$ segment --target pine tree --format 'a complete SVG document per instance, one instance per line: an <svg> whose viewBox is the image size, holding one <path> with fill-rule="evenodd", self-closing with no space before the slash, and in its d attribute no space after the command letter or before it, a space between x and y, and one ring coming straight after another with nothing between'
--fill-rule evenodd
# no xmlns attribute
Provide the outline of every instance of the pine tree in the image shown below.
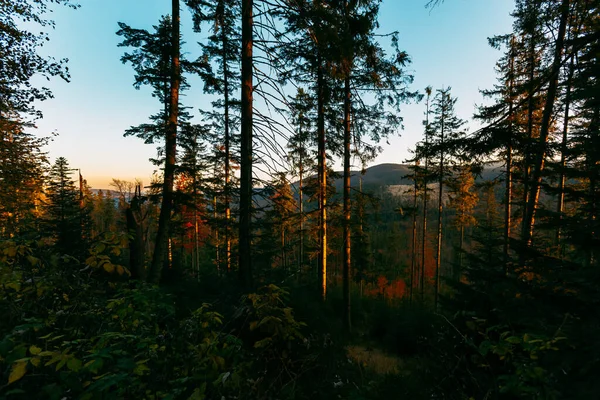
<svg viewBox="0 0 600 400"><path fill-rule="evenodd" d="M224 217L225 266L228 271L232 269L232 248L233 232L231 228L231 205L234 192L236 178L233 171L239 157L239 136L235 134L239 126L239 101L234 99L240 87L240 78L241 36L237 19L241 9L241 2L237 0L220 0L216 2L210 2L198 0L186 0L187 5L191 7L193 14L195 31L200 32L203 25L209 24L210 34L206 43L202 44L203 54L203 59L217 65L217 70L201 70L200 75L204 83L204 92L211 94L216 94L221 96L212 103L213 110L202 113L212 121L212 128L209 140L215 146L214 163L223 164L223 171L218 178L222 180L220 184L222 188L222 201Z"/></svg>
<svg viewBox="0 0 600 400"><path fill-rule="evenodd" d="M298 270L300 271L304 268L305 234L305 216L304 199L305 175L314 168L314 163L311 157L311 144L314 143L314 125L313 121L314 113L314 101L304 89L299 88L295 97L290 100L290 111L291 123L294 131L289 140L287 146L289 150L288 156L291 166L291 171L294 176L298 176L298 193L299 245Z"/></svg>
<svg viewBox="0 0 600 400"><path fill-rule="evenodd" d="M49 172L46 193L44 224L45 232L54 242L56 251L60 254L81 257L86 256L87 250L82 221L88 219L85 210L81 208L79 191L70 175L76 170L70 168L67 160L62 157L58 157Z"/></svg>
<svg viewBox="0 0 600 400"><path fill-rule="evenodd" d="M455 211L454 223L459 230L460 237L459 242L459 257L458 270L452 274L455 280L459 280L461 275L463 264L464 242L465 228L476 224L476 220L473 213L478 201L478 196L474 190L475 181L472 169L470 165L461 164L455 169L452 177L448 180L449 196L449 207Z"/></svg>
<svg viewBox="0 0 600 400"><path fill-rule="evenodd" d="M451 97L451 88L438 89L432 105L431 139L429 144L430 148L425 150L430 158L438 164L435 172L438 182L438 211L437 244L436 249L437 253L436 262L434 296L434 307L437 308L441 281L442 252L443 236L442 224L443 218L444 184L451 171L454 153L453 147L461 137L463 133L461 129L465 122L455 115L454 106L457 100Z"/></svg>
<svg viewBox="0 0 600 400"><path fill-rule="evenodd" d="M0 120L0 183L0 237L7 238L12 238L25 235L29 236L35 233L40 212L40 201L42 196L44 176L48 161L43 149L47 143L47 139L39 139L23 132L21 124L5 120Z"/></svg>
<svg viewBox="0 0 600 400"><path fill-rule="evenodd" d="M180 88L185 86L185 80L182 86L182 72L197 71L200 63L181 60L180 53L181 42L180 31L180 0L172 0L172 18L162 18L159 25L155 27L155 33L151 34L144 30L133 29L120 22L120 30L117 34L126 38L121 45L137 48L133 53L125 54L122 59L123 63L131 62L136 73L135 87L147 84L153 88L153 95L159 98L163 107L160 113L151 117L153 124L145 124L130 129L125 135L135 135L142 138L149 144L158 139L164 140L164 162L164 174L162 188L162 202L154 251L148 279L154 283L158 283L167 260L171 215L173 208L173 189L175 180L177 137L180 121L186 114L180 112L179 96Z"/></svg>

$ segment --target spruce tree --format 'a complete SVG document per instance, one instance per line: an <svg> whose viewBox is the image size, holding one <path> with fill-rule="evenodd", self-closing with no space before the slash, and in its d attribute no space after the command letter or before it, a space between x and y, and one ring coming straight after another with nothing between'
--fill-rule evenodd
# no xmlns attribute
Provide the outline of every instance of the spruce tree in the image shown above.
<svg viewBox="0 0 600 400"><path fill-rule="evenodd" d="M80 195L71 176L75 170L70 168L67 160L62 157L58 157L48 173L47 186L45 192L46 198L45 202L44 231L54 242L56 253L64 255L71 255L75 257L82 257L86 255L87 251L84 233L84 223L88 218L86 210L81 207Z"/></svg>
<svg viewBox="0 0 600 400"><path fill-rule="evenodd" d="M431 160L437 164L435 171L437 182L438 207L437 218L437 233L435 281L434 294L434 307L437 308L441 282L443 232L442 228L444 204L444 187L446 179L450 176L452 164L455 162L455 146L464 133L461 129L465 122L455 115L454 107L457 99L451 97L451 88L446 88L442 89L438 89L436 95L433 100L432 107L431 135L429 145L429 149L424 149Z"/></svg>

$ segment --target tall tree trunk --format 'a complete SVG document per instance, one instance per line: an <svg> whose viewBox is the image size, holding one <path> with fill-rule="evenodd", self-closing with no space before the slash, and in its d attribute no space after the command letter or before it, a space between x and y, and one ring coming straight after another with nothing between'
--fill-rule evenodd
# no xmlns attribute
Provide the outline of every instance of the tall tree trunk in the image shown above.
<svg viewBox="0 0 600 400"><path fill-rule="evenodd" d="M413 300L413 294L417 263L416 264L417 252L417 217L418 195L418 185L417 168L419 164L417 160L415 163L414 182L413 212L412 240L412 255L411 259L410 286L410 293L409 298L411 303Z"/></svg>
<svg viewBox="0 0 600 400"><path fill-rule="evenodd" d="M351 229L350 225L351 213L351 202L350 197L351 175L350 167L351 159L350 149L351 141L351 102L350 77L348 72L345 79L344 88L345 95L344 104L344 177L343 200L343 209L344 219L343 232L344 240L343 263L343 287L344 309L344 324L347 330L351 328L351 310L350 287L351 255Z"/></svg>
<svg viewBox="0 0 600 400"><path fill-rule="evenodd" d="M220 16L221 22L221 37L223 52L222 66L223 70L224 110L224 133L225 169L225 183L224 192L225 214L225 245L226 271L231 272L231 241L230 224L231 220L230 197L230 118L229 114L230 110L228 66L227 59L225 55L228 47L228 38L225 30L224 9Z"/></svg>
<svg viewBox="0 0 600 400"><path fill-rule="evenodd" d="M441 262L443 227L442 219L443 213L443 189L444 167L444 125L445 123L442 115L441 128L441 141L440 146L441 150L440 157L439 173L438 190L439 188L438 197L438 221L437 244L437 252L435 276L434 308L437 310L438 306L440 286L440 276Z"/></svg>
<svg viewBox="0 0 600 400"><path fill-rule="evenodd" d="M459 230L460 230L459 252L459 259L458 272L457 274L456 272L454 277L457 282L460 281L461 275L462 277L463 263L464 239L465 226L463 222L461 222ZM462 213L463 220L464 222L464 210Z"/></svg>
<svg viewBox="0 0 600 400"><path fill-rule="evenodd" d="M539 199L542 178L542 174L544 170L546 154L546 145L548 140L550 124L557 92L562 54L563 54L564 42L569 11L570 0L563 0L561 4L561 12L559 29L556 40L554 55L551 71L551 77L546 97L546 101L542 117L540 131L540 135L537 142L535 160L528 199L526 214L526 219L524 225L524 242L527 246L531 245L533 233L535 214Z"/></svg>
<svg viewBox="0 0 600 400"><path fill-rule="evenodd" d="M528 95L527 118L527 140L525 144L523 166L523 188L522 209L521 238L525 239L525 222L527 218L527 208L529 192L529 181L530 177L532 144L534 137L534 104L536 65L536 51L535 28L532 28L528 52Z"/></svg>
<svg viewBox="0 0 600 400"><path fill-rule="evenodd" d="M504 264L505 274L509 273L509 263L510 241L512 221L512 202L513 180L512 166L513 146L512 141L513 133L514 115L513 99L514 73L515 49L515 39L513 35L510 42L509 70L509 123L506 150L506 182L505 204L504 239L504 246L503 250L504 256Z"/></svg>
<svg viewBox="0 0 600 400"><path fill-rule="evenodd" d="M221 272L221 266L220 247L219 226L218 221L213 229L213 233L215 244L215 256L217 272L219 275ZM217 209L218 205L216 192L213 198L213 217L214 221L217 221L218 215ZM216 174L216 169L215 172Z"/></svg>
<svg viewBox="0 0 600 400"><path fill-rule="evenodd" d="M180 69L180 9L179 0L172 0L172 44L170 90L169 99L169 117L166 134L165 145L165 159L163 193L161 208L159 216L157 233L153 257L148 277L151 283L158 284L160 281L165 262L168 257L171 214L173 206L173 190L175 173L179 104L179 91L181 78Z"/></svg>
<svg viewBox="0 0 600 400"><path fill-rule="evenodd" d="M575 57L571 57L568 73L566 87L565 100L564 121L562 134L560 171L558 192L557 213L559 217L559 224L557 228L555 240L558 256L562 257L561 243L562 229L562 224L564 209L566 176L565 172L566 166L566 159L568 148L568 132L570 113L571 89L571 84L574 73L574 61Z"/></svg>
<svg viewBox="0 0 600 400"><path fill-rule="evenodd" d="M426 153L425 160L425 164L423 176L423 212L422 235L421 261L420 282L420 294L421 302L424 302L424 282L426 263L426 253L427 231L428 198L428 176L429 158ZM426 88L427 96L426 107L425 146L426 152L428 151L429 141L429 124L431 87Z"/></svg>
<svg viewBox="0 0 600 400"><path fill-rule="evenodd" d="M321 56L319 54L318 59L317 96L317 112L318 116L317 125L318 155L319 205L319 239L320 244L319 255L319 279L320 291L322 300L325 300L327 295L327 217L326 213L327 181L325 135L324 105L325 101L325 83L324 74Z"/></svg>
<svg viewBox="0 0 600 400"><path fill-rule="evenodd" d="M299 202L300 224L300 240L299 247L300 245L299 257L298 276L300 277L304 262L304 218L303 195L303 162L302 155L300 155L299 176Z"/></svg>
<svg viewBox="0 0 600 400"><path fill-rule="evenodd" d="M252 281L251 243L252 185L252 160L253 120L253 38L253 0L242 0L242 53L241 60L242 68L241 72L242 86L241 109L241 144L240 199L239 244L239 275L241 284L247 288L251 287Z"/></svg>

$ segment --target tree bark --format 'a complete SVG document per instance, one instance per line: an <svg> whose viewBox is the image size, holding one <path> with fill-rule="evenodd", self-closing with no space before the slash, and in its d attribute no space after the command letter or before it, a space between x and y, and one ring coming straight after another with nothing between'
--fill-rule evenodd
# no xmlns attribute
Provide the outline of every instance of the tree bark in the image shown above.
<svg viewBox="0 0 600 400"><path fill-rule="evenodd" d="M173 203L173 190L175 173L179 104L180 75L180 9L179 0L172 0L172 44L170 90L169 99L169 116L166 133L165 146L165 158L163 194L154 252L149 275L150 283L158 284L168 257L169 238Z"/></svg>
<svg viewBox="0 0 600 400"><path fill-rule="evenodd" d="M438 186L439 190L438 197L438 221L437 244L436 271L435 272L434 307L437 311L438 306L440 286L441 253L442 251L442 233L443 225L442 221L443 209L443 189L444 167L444 126L445 122L442 114L441 129L441 142L440 146L441 150L440 156L439 175Z"/></svg>
<svg viewBox="0 0 600 400"><path fill-rule="evenodd" d="M509 105L509 114L508 119L509 123L506 150L506 172L505 214L504 237L504 246L503 250L504 256L504 264L505 274L509 273L509 263L510 241L512 221L512 200L513 178L512 170L513 164L512 155L513 157L513 146L512 142L514 117L513 97L514 75L515 41L514 35L510 41L509 70L509 93L508 97Z"/></svg>
<svg viewBox="0 0 600 400"><path fill-rule="evenodd" d="M344 240L343 263L343 287L344 309L344 324L347 330L351 329L351 309L350 286L351 256L351 229L350 225L351 209L350 191L351 181L351 173L350 169L351 157L350 151L351 137L351 101L350 78L348 71L344 85L345 98L344 105L344 170L343 207L344 221L343 232Z"/></svg>
<svg viewBox="0 0 600 400"><path fill-rule="evenodd" d="M228 39L225 31L224 10L221 14L221 36L223 56L222 65L223 70L224 112L224 140L225 162L224 168L225 176L224 198L225 208L225 247L226 269L229 273L231 270L231 246L230 221L231 217L230 200L230 126L229 107L230 109L229 88L228 65L226 56Z"/></svg>
<svg viewBox="0 0 600 400"><path fill-rule="evenodd" d="M428 174L429 158L427 154L425 156L425 168L423 176L423 185L424 189L423 194L423 213L421 261L420 282L420 294L421 302L424 302L424 282L426 263L426 252L427 230L428 199ZM428 86L427 90L426 115L425 140L425 146L426 152L428 151L429 141L429 116L430 112L429 110L430 104L431 90Z"/></svg>
<svg viewBox="0 0 600 400"><path fill-rule="evenodd" d="M240 210L239 233L239 276L242 286L249 288L252 283L251 242L252 186L252 160L253 120L253 41L252 37L253 31L253 0L243 0L242 5L242 51L241 62L242 66L241 73L242 85L241 108L241 154L240 177Z"/></svg>
<svg viewBox="0 0 600 400"><path fill-rule="evenodd" d="M553 61L551 71L551 78L546 97L546 101L542 118L540 130L540 135L537 143L535 163L531 181L526 213L526 219L524 225L524 243L529 247L532 243L532 239L534 226L535 214L539 199L543 170L544 172L546 153L546 145L548 140L550 124L557 92L562 54L563 54L564 42L569 11L570 0L563 0L561 4L561 13L559 29L556 42Z"/></svg>
<svg viewBox="0 0 600 400"><path fill-rule="evenodd" d="M325 87L324 74L321 56L319 54L318 59L317 96L317 129L318 151L318 169L319 191L318 199L319 201L319 239L320 244L319 255L319 281L321 298L324 301L327 295L327 215L326 211L327 181L325 134L324 106L325 100Z"/></svg>
<svg viewBox="0 0 600 400"><path fill-rule="evenodd" d="M415 162L414 185L413 210L412 242L411 272L410 273L410 293L409 298L411 303L413 301L414 281L415 281L416 269L417 265L416 261L417 255L417 217L418 195L418 185L417 168L419 164L418 162Z"/></svg>
<svg viewBox="0 0 600 400"><path fill-rule="evenodd" d="M557 204L557 211L559 218L559 224L556 231L556 235L555 239L556 243L558 256L562 256L561 246L562 226L561 226L563 218L565 197L566 173L565 175L566 163L566 159L568 148L568 133L570 113L571 89L571 84L574 73L574 61L575 57L571 57L568 74L566 88L565 99L564 122L562 134L561 152L558 201Z"/></svg>

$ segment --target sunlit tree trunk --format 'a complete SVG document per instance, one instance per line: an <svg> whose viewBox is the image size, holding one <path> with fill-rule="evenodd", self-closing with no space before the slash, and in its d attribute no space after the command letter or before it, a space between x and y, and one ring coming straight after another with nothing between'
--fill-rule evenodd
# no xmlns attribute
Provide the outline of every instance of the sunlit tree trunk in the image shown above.
<svg viewBox="0 0 600 400"><path fill-rule="evenodd" d="M510 44L509 69L510 67L509 86L509 117L509 121L506 150L506 177L505 184L506 184L505 195L504 248L503 249L504 255L505 273L508 273L508 269L510 246L510 242L512 219L512 203L513 181L513 172L512 174L513 163L512 159L513 155L513 145L512 143L514 118L513 95L514 78L515 40L513 36Z"/></svg>
<svg viewBox="0 0 600 400"><path fill-rule="evenodd" d="M222 59L224 100L224 129L225 173L224 202L225 208L225 251L226 271L231 272L231 240L230 225L231 221L230 196L230 138L230 104L229 93L230 89L229 84L229 75L227 59L225 55L228 48L228 40L226 32L224 19L225 17L224 12L220 14L221 24L221 38L224 57L223 55Z"/></svg>
<svg viewBox="0 0 600 400"><path fill-rule="evenodd" d="M300 278L300 273L302 270L304 263L304 218L303 195L303 178L304 168L302 156L300 156L299 175L299 202L300 226L299 255L298 278Z"/></svg>
<svg viewBox="0 0 600 400"><path fill-rule="evenodd" d="M559 30L556 38L554 56L551 71L551 78L546 96L546 101L543 112L540 130L540 134L537 144L535 154L535 162L529 191L526 215L526 219L524 222L524 243L529 246L532 240L536 209L539 201L540 191L541 187L542 175L545 166L546 150L546 146L548 139L551 120L558 87L560 68L564 45L564 41L569 13L570 0L563 0L560 7L561 12Z"/></svg>
<svg viewBox="0 0 600 400"><path fill-rule="evenodd" d="M319 202L319 266L319 281L321 297L325 301L327 294L327 218L326 207L327 185L326 153L325 142L325 122L324 118L325 88L324 72L321 58L319 55L318 59L317 96L317 129L318 151L318 170L319 192L318 198Z"/></svg>
<svg viewBox="0 0 600 400"><path fill-rule="evenodd" d="M441 127L440 158L438 188L438 220L437 243L437 254L436 261L434 297L434 308L437 309L439 300L440 282L441 257L442 249L442 236L443 224L442 220L443 214L443 189L444 167L444 124L443 117L442 115Z"/></svg>
<svg viewBox="0 0 600 400"><path fill-rule="evenodd" d="M411 272L410 273L410 291L409 298L412 303L413 297L414 285L417 265L416 261L417 257L417 221L418 191L418 185L417 168L420 162L416 161L415 164L414 177L413 210L412 240Z"/></svg>
<svg viewBox="0 0 600 400"><path fill-rule="evenodd" d="M351 253L351 229L350 225L351 211L350 193L351 177L350 165L351 161L350 147L351 143L351 102L350 79L350 72L348 71L345 81L344 86L345 97L344 102L344 180L343 207L344 221L343 232L344 240L343 263L343 287L344 309L344 323L347 329L351 329L351 310L350 287Z"/></svg>

